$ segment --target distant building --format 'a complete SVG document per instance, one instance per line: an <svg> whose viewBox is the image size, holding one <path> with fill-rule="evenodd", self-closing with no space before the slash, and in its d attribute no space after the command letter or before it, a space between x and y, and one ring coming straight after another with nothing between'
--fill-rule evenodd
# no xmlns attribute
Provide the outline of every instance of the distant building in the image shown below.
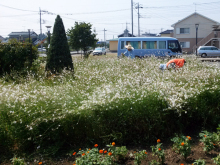
<svg viewBox="0 0 220 165"><path fill-rule="evenodd" d="M1 42L5 40L4 39L1 35L0 37L0 40Z"/></svg>
<svg viewBox="0 0 220 165"><path fill-rule="evenodd" d="M26 32L12 32L8 35L9 37L9 39L18 39L16 40L21 41L24 42L28 37L29 39L29 32L28 31ZM30 33L30 37L32 41L33 42L37 40L38 36L34 31L31 31Z"/></svg>
<svg viewBox="0 0 220 165"><path fill-rule="evenodd" d="M124 31L125 32L119 35L118 34L118 38L123 37L137 37L135 36L130 33L129 32L126 28Z"/></svg>
<svg viewBox="0 0 220 165"><path fill-rule="evenodd" d="M158 37L157 34L149 33L146 32L139 37Z"/></svg>
<svg viewBox="0 0 220 165"><path fill-rule="evenodd" d="M109 51L116 52L117 51L118 43L118 38L113 39L108 40L109 42Z"/></svg>
<svg viewBox="0 0 220 165"><path fill-rule="evenodd" d="M123 37L135 37L137 36L133 35L130 33L129 32L127 29L127 28L123 31L125 32L117 36L119 37L117 38L107 40L109 41L109 51L116 52L117 52L118 48L118 38Z"/></svg>
<svg viewBox="0 0 220 165"><path fill-rule="evenodd" d="M175 23L172 26L174 29L173 37L177 38L179 41L183 51L189 53L194 53L196 49L196 25L198 25L197 36L197 47L202 46L215 46L219 48L220 48L220 35L219 22L218 22L196 12L195 12L190 15Z"/></svg>
<svg viewBox="0 0 220 165"><path fill-rule="evenodd" d="M160 37L173 37L173 30L168 30L164 31L160 33Z"/></svg>

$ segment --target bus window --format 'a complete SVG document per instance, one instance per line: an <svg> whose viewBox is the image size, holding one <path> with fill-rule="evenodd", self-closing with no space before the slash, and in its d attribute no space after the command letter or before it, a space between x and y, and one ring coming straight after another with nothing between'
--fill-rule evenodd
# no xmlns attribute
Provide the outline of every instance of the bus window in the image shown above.
<svg viewBox="0 0 220 165"><path fill-rule="evenodd" d="M159 49L166 49L166 41L159 41Z"/></svg>
<svg viewBox="0 0 220 165"><path fill-rule="evenodd" d="M173 52L179 53L178 52L182 53L180 52L182 52L180 46L179 42L175 40L169 40L168 43L168 49L169 49Z"/></svg>
<svg viewBox="0 0 220 165"><path fill-rule="evenodd" d="M126 45L130 45L135 49L141 49L141 41L126 41Z"/></svg>
<svg viewBox="0 0 220 165"><path fill-rule="evenodd" d="M142 49L157 49L157 41L143 41Z"/></svg>
<svg viewBox="0 0 220 165"><path fill-rule="evenodd" d="M125 49L125 43L124 45L125 41L121 41L121 49Z"/></svg>

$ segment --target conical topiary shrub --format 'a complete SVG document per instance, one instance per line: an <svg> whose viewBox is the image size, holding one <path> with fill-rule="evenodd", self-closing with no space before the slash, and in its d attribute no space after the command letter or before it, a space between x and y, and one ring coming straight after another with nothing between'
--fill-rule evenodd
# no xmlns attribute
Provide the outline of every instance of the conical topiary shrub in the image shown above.
<svg viewBox="0 0 220 165"><path fill-rule="evenodd" d="M53 30L53 32L51 40L50 47L48 51L47 57L46 70L50 70L53 73L61 72L63 69L74 70L72 59L70 52L69 47L67 40L65 29L61 17L58 15L56 18Z"/></svg>

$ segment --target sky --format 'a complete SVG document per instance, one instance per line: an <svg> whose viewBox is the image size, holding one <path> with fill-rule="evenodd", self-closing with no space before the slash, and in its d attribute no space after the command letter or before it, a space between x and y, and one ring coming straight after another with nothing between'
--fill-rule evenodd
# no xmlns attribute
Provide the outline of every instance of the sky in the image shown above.
<svg viewBox="0 0 220 165"><path fill-rule="evenodd" d="M38 34L40 34L42 28L42 34L47 32L46 26L52 26L51 31L52 34L55 19L58 14L61 16L66 32L72 27L74 27L75 22L84 22L92 24L92 30L96 30L97 38L101 41L117 38L118 35L123 33L126 28L132 33L132 23L131 0L0 0L0 36L7 37L12 32L28 31L29 28ZM140 34L146 33L151 33L158 34L163 31L173 29L171 25L188 16L195 12L195 11L205 16L218 22L220 22L220 1L214 0L186 0L182 1L178 0L133 0L133 34L138 36L138 5L139 3L140 23ZM40 28L40 10L41 12L41 26Z"/></svg>

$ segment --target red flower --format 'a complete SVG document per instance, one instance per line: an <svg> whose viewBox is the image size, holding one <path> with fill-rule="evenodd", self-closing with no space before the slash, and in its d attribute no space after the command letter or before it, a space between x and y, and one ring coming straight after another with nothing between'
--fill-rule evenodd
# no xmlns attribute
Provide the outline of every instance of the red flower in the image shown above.
<svg viewBox="0 0 220 165"><path fill-rule="evenodd" d="M76 155L76 152L74 152L73 155Z"/></svg>
<svg viewBox="0 0 220 165"><path fill-rule="evenodd" d="M115 146L115 142L114 143L113 141L112 146Z"/></svg>
<svg viewBox="0 0 220 165"><path fill-rule="evenodd" d="M95 144L94 147L98 147L98 144Z"/></svg>
<svg viewBox="0 0 220 165"><path fill-rule="evenodd" d="M158 148L159 151L161 151L161 148Z"/></svg>
<svg viewBox="0 0 220 165"><path fill-rule="evenodd" d="M37 163L40 165L43 163L41 162Z"/></svg>
<svg viewBox="0 0 220 165"><path fill-rule="evenodd" d="M84 153L81 155L84 156L86 154Z"/></svg>
<svg viewBox="0 0 220 165"><path fill-rule="evenodd" d="M203 136L206 137L206 135Z"/></svg>
<svg viewBox="0 0 220 165"><path fill-rule="evenodd" d="M110 152L107 154L110 156L113 154Z"/></svg>
<svg viewBox="0 0 220 165"><path fill-rule="evenodd" d="M147 152L144 153L147 154Z"/></svg>
<svg viewBox="0 0 220 165"><path fill-rule="evenodd" d="M160 143L162 141L159 139L157 139L157 143Z"/></svg>
<svg viewBox="0 0 220 165"><path fill-rule="evenodd" d="M99 153L103 153L103 150L99 150Z"/></svg>
<svg viewBox="0 0 220 165"><path fill-rule="evenodd" d="M105 150L104 153L107 153L107 150Z"/></svg>
<svg viewBox="0 0 220 165"><path fill-rule="evenodd" d="M183 143L182 141L181 146L184 146L184 142Z"/></svg>

